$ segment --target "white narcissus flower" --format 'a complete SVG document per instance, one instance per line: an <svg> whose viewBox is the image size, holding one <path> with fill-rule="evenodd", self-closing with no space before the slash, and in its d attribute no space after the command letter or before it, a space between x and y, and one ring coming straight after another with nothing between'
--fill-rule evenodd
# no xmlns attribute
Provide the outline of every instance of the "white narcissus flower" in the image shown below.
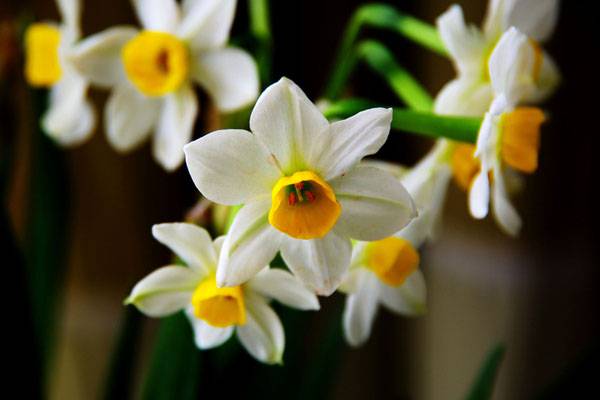
<svg viewBox="0 0 600 400"><path fill-rule="evenodd" d="M537 67L536 54L530 45L529 39L515 28L511 28L503 36L490 57L490 76L495 96L489 110L485 115L478 136L474 157L471 162L464 162L466 174L471 176L469 199L469 207L472 215L476 218L483 218L487 215L490 198L490 185L492 189L493 214L501 228L510 235L515 235L519 232L521 225L520 217L514 209L508 197L505 179L505 166L524 173L531 173L537 170L540 128L545 119L544 113L540 109L532 107L516 107L535 89L533 76Z"/></svg>
<svg viewBox="0 0 600 400"><path fill-rule="evenodd" d="M422 238L412 237L410 233L406 234L401 233L385 239L371 242L357 242L354 246L351 268L340 288L341 292L348 293L343 315L344 336L349 344L353 346L358 346L364 343L368 338L380 303L394 313L410 316L421 315L426 311L426 289L423 275L418 268L420 256L416 249L421 245Z"/></svg>
<svg viewBox="0 0 600 400"><path fill-rule="evenodd" d="M451 152L450 144L447 145L440 141L424 159L414 167L406 171L396 168L403 183L416 202L420 214L404 228L393 236L385 239L371 242L357 242L354 246L350 270L339 289L348 295L343 316L344 334L348 343L353 346L358 346L367 341L380 303L394 313L410 316L421 315L426 311L426 290L424 278L418 267L420 258L417 250L437 233L449 180L451 175L449 165L445 160ZM369 163L388 170L394 170L393 166L380 163Z"/></svg>
<svg viewBox="0 0 600 400"><path fill-rule="evenodd" d="M33 23L27 29L25 35L25 69L24 74L27 81L31 86L50 88L49 106L41 121L44 131L62 146L73 146L81 143L87 139L93 131L96 121L95 113L86 96L88 86L88 81L76 71L69 60L70 55L76 42L81 37L80 26L81 5L79 0L56 0L62 19L62 24L48 23Z"/></svg>
<svg viewBox="0 0 600 400"><path fill-rule="evenodd" d="M273 299L291 307L303 310L318 310L318 298L287 271L265 267L253 278L242 285L224 288L217 288L215 275L224 237L218 238L213 242L205 230L193 224L181 223L167 223L154 226L152 231L155 238L168 247L186 263L188 267L172 265L160 268L142 279L133 289L125 303L134 305L143 313L152 317L162 317L184 310L193 328L196 346L200 349L208 349L221 345L235 332L241 343L251 355L260 361L271 364L281 362L284 349L284 333L282 323L268 303Z"/></svg>
<svg viewBox="0 0 600 400"><path fill-rule="evenodd" d="M236 0L183 0L180 7L175 0L132 0L143 28L140 32L135 27L117 26L91 36L78 44L72 57L74 64L93 84L113 88L105 109L104 119L109 142L119 151L131 150L142 142L154 131L153 148L154 157L167 170L175 170L183 161L183 146L191 140L198 104L191 82L196 82L206 90L221 111L229 112L251 104L258 94L258 77L256 65L251 56L243 50L226 46L236 7Z"/></svg>
<svg viewBox="0 0 600 400"><path fill-rule="evenodd" d="M531 91L524 100L531 102L539 102L549 96L556 87L560 78L558 71L552 59L542 49L539 44L547 39L553 32L558 16L559 0L490 0L487 17L482 31L474 26L465 24L461 7L455 4L445 13L438 18L437 24L440 35L458 71L458 77L447 84L438 95L435 102L435 111L441 114L482 116L488 108L493 98L493 91L488 70L488 61L503 33L513 26L517 28L530 38L529 45L534 49L536 66L535 83L535 90Z"/></svg>
<svg viewBox="0 0 600 400"><path fill-rule="evenodd" d="M336 289L350 265L351 251L350 238L361 240L377 240L389 236L403 227L417 214L409 194L394 176L377 168L358 165L362 158L378 151L388 137L392 115L391 110L379 108L364 111L350 118L330 124L317 108L295 84L285 77L264 91L257 101L250 118L251 132L240 130L222 130L207 135L185 146L186 162L194 182L201 193L211 201L228 205L245 204L235 218L225 241L217 275L217 283L221 286L237 285L251 278L281 250L282 257L293 273L319 294L329 295Z"/></svg>

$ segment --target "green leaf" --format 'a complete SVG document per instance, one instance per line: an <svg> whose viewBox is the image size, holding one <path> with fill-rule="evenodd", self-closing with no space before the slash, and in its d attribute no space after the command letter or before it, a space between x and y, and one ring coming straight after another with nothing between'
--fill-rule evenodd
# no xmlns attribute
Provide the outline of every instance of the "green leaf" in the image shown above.
<svg viewBox="0 0 600 400"><path fill-rule="evenodd" d="M38 126L46 107L48 93L44 90L33 90L31 94L33 109L33 122L37 128L33 130L32 145L29 208L27 223L25 253L28 270L35 328L37 338L36 343L40 349L43 364L47 369L51 357L56 334L57 307L60 303L66 265L66 254L68 231L68 214L69 186L67 180L67 171L64 152Z"/></svg>
<svg viewBox="0 0 600 400"><path fill-rule="evenodd" d="M410 108L417 111L431 111L433 107L433 101L430 95L416 79L405 69L398 64L390 51L382 44L373 40L369 40L360 43L357 47L357 53L360 59L365 61L371 68L384 78L397 96Z"/></svg>
<svg viewBox="0 0 600 400"><path fill-rule="evenodd" d="M103 399L128 398L132 398L132 384L135 374L135 367L136 357L139 351L139 347L141 336L141 316L139 312L132 307L128 307L124 310L123 317L116 344L113 351L104 388Z"/></svg>
<svg viewBox="0 0 600 400"><path fill-rule="evenodd" d="M501 362L503 359L505 351L505 346L502 344L497 344L488 354L478 373L475 381L465 399L468 400L486 400L492 397L494 385Z"/></svg>
<svg viewBox="0 0 600 400"><path fill-rule="evenodd" d="M194 400L198 398L201 374L201 352L195 347L192 329L190 323L182 311L161 321L154 347L149 369L146 375L142 395L142 400L169 400L173 399L184 400Z"/></svg>
<svg viewBox="0 0 600 400"><path fill-rule="evenodd" d="M365 26L388 30L396 33L441 55L446 55L446 49L435 27L416 18L400 12L390 5L373 3L365 5L357 9L350 20L345 31L333 65L333 69L325 93L325 98L333 100L338 99L350 73L354 67L356 59L352 49L361 30Z"/></svg>
<svg viewBox="0 0 600 400"><path fill-rule="evenodd" d="M429 112L422 112L399 108L394 108L393 113L392 128L398 130L434 138L447 138L456 141L470 143L475 143L482 118L466 117L460 117L440 115ZM359 112L366 109L379 106L378 104L364 99L352 98L333 103L324 111L324 115L330 119L339 118L346 118Z"/></svg>
<svg viewBox="0 0 600 400"><path fill-rule="evenodd" d="M270 83L272 62L272 41L270 21L269 0L248 0L248 9L249 13L250 31L256 42L256 47L254 54L258 66L261 82L264 85Z"/></svg>

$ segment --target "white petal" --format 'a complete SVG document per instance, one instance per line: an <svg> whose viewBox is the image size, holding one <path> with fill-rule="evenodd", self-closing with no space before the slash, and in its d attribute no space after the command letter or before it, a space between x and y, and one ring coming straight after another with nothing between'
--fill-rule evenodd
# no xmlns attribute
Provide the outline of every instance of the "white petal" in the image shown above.
<svg viewBox="0 0 600 400"><path fill-rule="evenodd" d="M179 21L179 7L176 2L176 0L132 0L133 6L140 21L143 27L148 30L160 31L173 33Z"/></svg>
<svg viewBox="0 0 600 400"><path fill-rule="evenodd" d="M481 66L485 56L486 41L477 27L465 23L461 7L457 5L453 5L443 14L438 18L437 23L439 34L454 62L458 71L462 74L474 76L479 76L481 73Z"/></svg>
<svg viewBox="0 0 600 400"><path fill-rule="evenodd" d="M57 4L61 15L62 22L73 35L74 38L78 37L80 33L80 25L81 9L80 0L57 0Z"/></svg>
<svg viewBox="0 0 600 400"><path fill-rule="evenodd" d="M260 361L271 364L281 363L285 342L283 327L277 315L269 306L264 299L257 295L250 294L245 296L246 312L246 323L237 328L237 334L240 341L250 354Z"/></svg>
<svg viewBox="0 0 600 400"><path fill-rule="evenodd" d="M234 47L202 52L193 60L192 71L192 77L196 80L205 88L221 111L228 112L234 111L250 104L257 98L259 86L257 67L252 57L245 51Z"/></svg>
<svg viewBox="0 0 600 400"><path fill-rule="evenodd" d="M485 218L487 216L489 204L489 182L487 173L479 173L474 180L471 188L469 192L469 209L471 214L474 218L481 219Z"/></svg>
<svg viewBox="0 0 600 400"><path fill-rule="evenodd" d="M201 193L210 200L221 204L232 205L242 204L258 196L270 194L273 187L280 176L271 156L266 147L249 132L241 130L221 130L206 135L192 142L184 147L187 167L196 186Z"/></svg>
<svg viewBox="0 0 600 400"><path fill-rule="evenodd" d="M426 287L423 275L420 270L415 270L406 280L403 284L398 287L392 287L379 282L380 287L379 291L381 303L393 312L408 316L423 315L426 311Z"/></svg>
<svg viewBox="0 0 600 400"><path fill-rule="evenodd" d="M343 319L344 335L348 343L352 346L357 347L364 343L369 337L375 316L376 316L378 304L378 285L377 278L372 274L365 270L360 271L361 276L357 287L357 291L347 296L346 302L343 314Z"/></svg>
<svg viewBox="0 0 600 400"><path fill-rule="evenodd" d="M307 161L325 180L333 179L350 171L363 157L376 153L383 145L387 139L390 129L392 118L392 109L372 108L361 112L347 119L335 122L330 126L328 130L313 138L312 153Z"/></svg>
<svg viewBox="0 0 600 400"><path fill-rule="evenodd" d="M498 164L494 170L493 195L492 205L493 209L493 214L498 224L504 232L512 236L517 236L522 226L522 222L520 217L512 205L508 196L505 186L503 172Z"/></svg>
<svg viewBox="0 0 600 400"><path fill-rule="evenodd" d="M287 271L281 269L265 268L249 281L247 285L251 290L255 291L268 298L274 299L290 307L302 310L317 310L320 308L318 300L314 293L305 286L295 277Z"/></svg>
<svg viewBox="0 0 600 400"><path fill-rule="evenodd" d="M368 241L382 239L393 234L407 225L412 218L416 217L416 209L411 197L398 179L385 171L372 167L360 165L346 174L330 182L342 209L342 212L336 226L339 231L355 239Z"/></svg>
<svg viewBox="0 0 600 400"><path fill-rule="evenodd" d="M194 122L198 112L198 102L195 94L190 85L185 85L177 91L164 97L153 140L153 154L156 160L168 171L172 171L178 168L184 160L184 156L183 147L192 140Z"/></svg>
<svg viewBox="0 0 600 400"><path fill-rule="evenodd" d="M74 146L82 143L90 137L96 124L96 115L92 106L86 97L88 85L86 81L74 72L69 73L65 73L63 77L57 84L52 87L50 95L49 107L43 118L42 123L45 131L62 146Z"/></svg>
<svg viewBox="0 0 600 400"><path fill-rule="evenodd" d="M197 347L202 350L217 347L226 342L231 336L234 330L233 326L222 328L214 327L205 322L194 315L191 306L186 308L185 312L192 326L194 334L194 340Z"/></svg>
<svg viewBox="0 0 600 400"><path fill-rule="evenodd" d="M160 108L160 100L152 98L145 97L129 84L125 83L114 88L109 97L105 108L104 121L108 142L117 150L123 152L129 151L142 143L149 135L151 129L156 123Z"/></svg>
<svg viewBox="0 0 600 400"><path fill-rule="evenodd" d="M209 234L205 229L193 224L187 223L164 223L152 225L152 234L154 238L169 248L191 268L201 274L206 274L216 269L217 259L217 252L216 252Z"/></svg>
<svg viewBox="0 0 600 400"><path fill-rule="evenodd" d="M243 206L236 216L225 239L221 253L217 273L217 285L222 286L234 286L244 283L255 275L272 261L280 247L282 234L270 225L268 221L268 214L270 206L270 198L250 202Z"/></svg>
<svg viewBox="0 0 600 400"><path fill-rule="evenodd" d="M329 126L328 122L318 109L306 96L299 87L287 78L281 78L278 82L267 88L258 99L251 115L250 122L251 131L266 145L277 160L286 174L302 169L306 169L306 156L312 153L311 149L317 142L318 135L322 134Z"/></svg>
<svg viewBox="0 0 600 400"><path fill-rule="evenodd" d="M510 27L513 26L534 39L538 41L543 41L549 38L553 32L558 18L559 6L559 0L494 0L491 5L486 22L486 31L491 35L499 35Z"/></svg>
<svg viewBox="0 0 600 400"><path fill-rule="evenodd" d="M125 301L126 304L133 304L142 312L151 317L162 317L173 313L183 309L190 303L192 295L200 279L196 272L190 268L178 266L167 266L158 269L147 276L135 285L130 295Z"/></svg>
<svg viewBox="0 0 600 400"><path fill-rule="evenodd" d="M122 63L121 54L122 47L138 33L137 28L122 26L118 27L110 28L97 34L88 37L74 46L68 57L75 68L91 82L96 85L108 87L121 83L127 80Z"/></svg>
<svg viewBox="0 0 600 400"><path fill-rule="evenodd" d="M441 114L450 115L479 117L487 111L492 101L493 95L493 91L490 84L482 80L468 75L451 81L443 87L436 97L434 107L436 113Z"/></svg>
<svg viewBox="0 0 600 400"><path fill-rule="evenodd" d="M526 36L514 28L510 28L507 32L505 32L491 54L489 61L489 71L491 83L496 94L503 94L506 98L509 104L515 105L532 92L535 88L535 83L533 75L535 59L534 49L529 40Z"/></svg>
<svg viewBox="0 0 600 400"><path fill-rule="evenodd" d="M178 35L188 40L191 46L195 51L200 50L212 49L224 46L227 42L235 13L236 4L236 0L184 0L182 4L183 12L183 16L181 24L178 29Z"/></svg>
<svg viewBox="0 0 600 400"><path fill-rule="evenodd" d="M352 247L349 239L340 235L333 230L321 239L301 240L285 236L282 243L281 254L285 262L297 278L320 295L327 296L333 293L341 283L350 265Z"/></svg>

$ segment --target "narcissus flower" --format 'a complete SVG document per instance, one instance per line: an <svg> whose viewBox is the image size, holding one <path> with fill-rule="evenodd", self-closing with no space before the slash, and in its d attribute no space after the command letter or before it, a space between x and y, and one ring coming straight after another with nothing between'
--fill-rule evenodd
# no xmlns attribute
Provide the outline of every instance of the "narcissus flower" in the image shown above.
<svg viewBox="0 0 600 400"><path fill-rule="evenodd" d="M27 81L33 87L50 88L49 107L41 122L45 132L61 145L70 146L79 144L86 140L94 130L96 119L94 111L86 96L88 85L88 81L76 71L69 61L69 57L76 42L80 37L80 17L81 11L80 0L57 0L57 4L62 17L62 24L48 23L32 23L25 32L25 69L24 74Z"/></svg>
<svg viewBox="0 0 600 400"><path fill-rule="evenodd" d="M380 303L393 312L404 315L413 316L423 314L426 309L426 289L423 275L418 268L420 259L417 249L424 237L411 237L411 233L404 234L401 232L396 235L381 240L370 242L357 242L354 247L351 268L339 290L348 294L343 315L344 334L348 343L354 347L363 344L368 338Z"/></svg>
<svg viewBox="0 0 600 400"><path fill-rule="evenodd" d="M483 218L487 215L490 198L490 185L492 189L492 200L494 215L501 228L511 235L517 235L521 225L521 220L511 204L507 194L504 172L506 167L525 173L533 173L537 167L540 127L546 118L539 108L517 106L535 89L531 77L536 64L536 54L530 45L529 39L515 28L511 28L503 36L490 58L490 76L495 96L489 110L485 116L479 132L473 160L464 162L462 166L454 169L464 171L466 184L470 179L466 176L471 176L469 203L471 214L476 218ZM460 157L455 156L455 165ZM463 149L465 153L473 150ZM470 160L467 156L462 160Z"/></svg>
<svg viewBox="0 0 600 400"><path fill-rule="evenodd" d="M531 91L524 100L531 102L538 102L546 98L555 88L559 80L559 73L554 63L547 53L542 50L540 43L547 39L553 32L558 16L558 0L491 0L483 30L466 24L460 6L454 5L438 19L437 24L440 35L458 71L458 77L446 85L436 98L435 111L442 114L480 116L484 114L493 99L493 95L488 66L488 62L503 33L511 27L515 27L529 37L528 43L533 49L535 60L533 79L535 90Z"/></svg>
<svg viewBox="0 0 600 400"><path fill-rule="evenodd" d="M318 310L319 306L316 296L287 271L265 267L252 279L242 285L224 288L217 287L215 274L224 237L217 238L213 243L205 230L195 225L184 223L168 223L154 226L152 231L155 238L168 247L189 266L188 267L173 265L163 267L151 273L136 285L125 302L134 305L147 316L162 317L184 310L194 330L195 342L198 348L207 349L221 345L235 332L242 345L257 359L266 363L280 363L284 349L284 332L279 318L269 305L271 299L301 310Z"/></svg>
<svg viewBox="0 0 600 400"><path fill-rule="evenodd" d="M225 241L217 275L217 283L221 286L236 286L252 277L281 250L282 257L295 275L320 294L329 295L336 289L350 264L351 252L350 238L365 240L383 239L404 227L416 214L412 199L394 175L377 168L358 165L362 158L377 151L388 137L392 115L391 110L378 108L364 111L348 119L330 124L317 108L295 84L283 77L279 82L267 88L257 101L250 119L252 133L242 130L223 130L212 133L185 146L186 162L193 180L201 193L214 202L230 205L244 204L234 220Z"/></svg>
<svg viewBox="0 0 600 400"><path fill-rule="evenodd" d="M256 66L250 55L242 50L226 46L236 6L236 0L186 0L179 6L175 0L133 0L133 4L143 27L142 31L126 26L113 27L86 39L78 45L72 58L78 69L95 84L113 89L105 110L105 124L109 141L117 150L126 151L138 146L154 129L153 153L158 162L167 170L175 170L183 161L183 146L191 140L193 126L198 109L197 100L191 82L197 82L207 91L221 111L230 112L253 103L258 93L258 78Z"/></svg>

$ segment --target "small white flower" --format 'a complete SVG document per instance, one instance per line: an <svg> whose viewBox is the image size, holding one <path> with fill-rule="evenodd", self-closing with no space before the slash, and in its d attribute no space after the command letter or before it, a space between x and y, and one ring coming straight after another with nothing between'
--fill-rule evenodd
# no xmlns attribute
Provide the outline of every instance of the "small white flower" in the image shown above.
<svg viewBox="0 0 600 400"><path fill-rule="evenodd" d="M207 91L221 111L232 111L250 104L258 95L258 78L256 66L251 56L242 50L226 46L236 7L236 0L184 0L180 7L175 0L133 0L133 4L143 27L142 31L126 26L113 27L86 39L78 45L72 58L78 69L94 84L113 88L105 110L105 124L109 141L118 151L127 151L139 145L154 129L153 155L166 170L175 170L183 161L183 146L191 140L195 118L198 111L197 99L193 91L192 81L197 82Z"/></svg>
<svg viewBox="0 0 600 400"><path fill-rule="evenodd" d="M465 23L462 11L459 5L453 5L449 10L439 17L437 23L439 32L450 55L454 61L458 72L458 77L447 84L436 98L435 107L436 112L442 114L479 116L484 114L492 101L493 95L488 68L488 61L503 34L511 27L516 27L530 38L529 45L534 49L536 62L535 89L527 94L527 102L538 102L548 97L559 83L559 73L552 59L538 45L551 35L556 24L558 13L558 0L491 0L482 32L476 27Z"/></svg>
<svg viewBox="0 0 600 400"><path fill-rule="evenodd" d="M380 303L394 313L410 316L421 315L426 311L426 289L423 276L419 268L419 255L416 249L421 245L423 237L411 236L417 231L411 230L382 240L371 242L357 242L354 247L351 268L343 283L340 287L340 291L348 293L343 316L344 335L348 343L354 347L363 344L368 338Z"/></svg>
<svg viewBox="0 0 600 400"><path fill-rule="evenodd" d="M336 289L350 265L351 251L350 238L362 240L377 240L387 237L405 226L416 214L411 198L399 181L390 174L377 168L358 165L362 158L377 151L388 137L392 115L391 110L378 108L364 111L350 118L330 124L317 108L295 84L284 77L279 82L267 88L257 101L250 119L252 133L242 130L225 130L212 133L185 146L186 163L196 186L203 195L214 202L229 205L244 204L233 222L225 243L217 274L218 284L224 286L237 285L252 277L281 250L282 257L295 275L321 295L329 295Z"/></svg>
<svg viewBox="0 0 600 400"><path fill-rule="evenodd" d="M42 118L42 125L46 133L62 146L73 146L81 143L88 139L93 131L96 121L95 113L86 96L89 82L76 71L69 60L70 55L76 42L80 37L80 19L81 9L79 0L56 0L63 22L59 25L53 23L35 23L29 26L25 34L25 78L30 85L36 87L50 87L49 108Z"/></svg>
<svg viewBox="0 0 600 400"><path fill-rule="evenodd" d="M155 238L168 247L189 266L187 267L173 265L164 267L153 272L139 282L126 300L126 304L133 304L142 312L151 317L162 317L184 310L194 330L195 342L198 348L207 349L221 345L235 332L241 343L253 357L265 363L281 363L284 347L284 332L279 318L269 305L269 300L274 299L288 306L303 310L318 310L319 306L316 296L287 271L265 267L252 279L240 286L217 288L215 275L224 237L217 238L213 243L205 230L195 225L184 223L167 223L154 226L152 231Z"/></svg>
<svg viewBox="0 0 600 400"><path fill-rule="evenodd" d="M520 229L521 223L520 217L514 209L508 197L504 175L505 165L524 173L531 173L536 170L539 144L539 129L545 118L543 113L539 108L525 107L517 107L534 89L532 74L536 64L536 55L529 43L529 39L515 28L511 28L502 37L490 58L490 76L495 96L489 110L485 116L479 132L474 156L480 164L472 182L469 194L469 205L471 213L475 218L483 218L487 215L490 198L490 185L493 189L492 200L494 215L501 228L509 234L516 235Z"/></svg>

